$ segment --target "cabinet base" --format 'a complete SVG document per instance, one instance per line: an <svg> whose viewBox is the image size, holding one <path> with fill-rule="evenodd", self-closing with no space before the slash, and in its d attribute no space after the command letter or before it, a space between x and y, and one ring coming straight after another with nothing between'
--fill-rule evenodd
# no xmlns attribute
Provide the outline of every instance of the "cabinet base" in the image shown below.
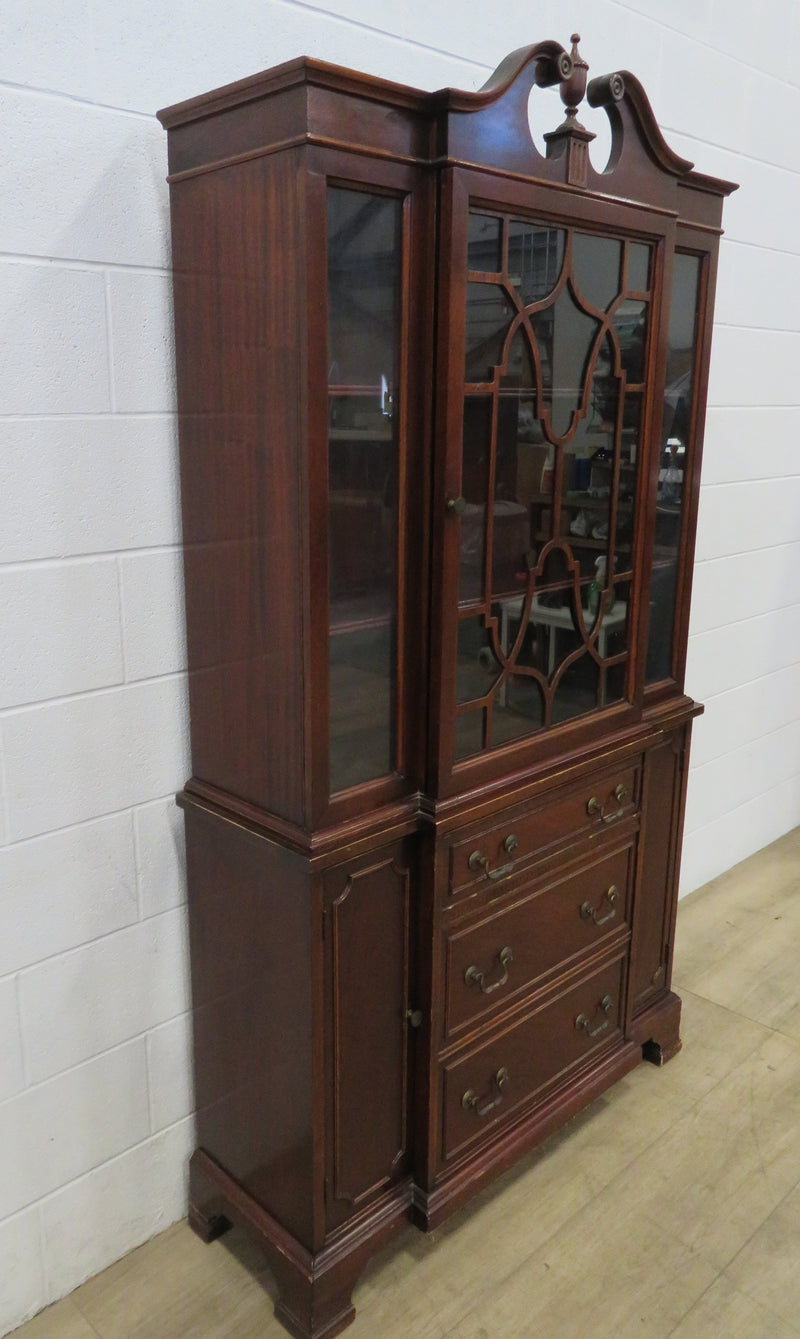
<svg viewBox="0 0 800 1339"><path fill-rule="evenodd" d="M681 1000L673 992L669 992L633 1020L632 1033L641 1046L644 1059L658 1066L665 1064L681 1050L682 1044L680 1034Z"/></svg>
<svg viewBox="0 0 800 1339"><path fill-rule="evenodd" d="M201 1149L195 1152L190 1162L190 1226L206 1243L221 1235L234 1223L241 1225L263 1250L278 1286L279 1297L274 1309L277 1317L296 1339L331 1339L345 1329L356 1315L350 1295L367 1261L410 1217L411 1187L407 1182L358 1219L318 1253L309 1252L234 1179Z"/></svg>
<svg viewBox="0 0 800 1339"><path fill-rule="evenodd" d="M482 1152L474 1149L437 1184L428 1191L414 1187L414 1221L423 1231L432 1231L494 1178L512 1166L640 1063L642 1056L639 1045L626 1042L603 1057L577 1082L570 1082L512 1125L505 1134L495 1136Z"/></svg>

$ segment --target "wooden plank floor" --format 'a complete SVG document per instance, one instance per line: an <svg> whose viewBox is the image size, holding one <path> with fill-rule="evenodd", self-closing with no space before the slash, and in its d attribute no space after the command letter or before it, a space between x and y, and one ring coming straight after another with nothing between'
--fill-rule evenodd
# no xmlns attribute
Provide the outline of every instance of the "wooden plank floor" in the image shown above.
<svg viewBox="0 0 800 1339"><path fill-rule="evenodd" d="M410 1228L369 1265L354 1295L358 1318L346 1333L350 1339L672 1339L791 1339L800 1333L800 839L799 828L680 903L674 982L684 1001L682 1053L661 1071L645 1064L431 1237ZM238 1231L204 1247L182 1223L141 1247L15 1332L15 1339L283 1339L285 1332L272 1316L273 1284L261 1258Z"/></svg>

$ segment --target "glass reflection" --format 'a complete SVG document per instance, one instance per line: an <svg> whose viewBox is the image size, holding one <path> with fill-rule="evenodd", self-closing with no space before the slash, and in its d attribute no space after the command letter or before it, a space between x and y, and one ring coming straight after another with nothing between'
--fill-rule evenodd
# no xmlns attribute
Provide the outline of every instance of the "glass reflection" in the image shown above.
<svg viewBox="0 0 800 1339"><path fill-rule="evenodd" d="M460 618L458 622L457 661L457 703L465 703L482 699L492 689L502 669L494 653L491 637L482 614L471 617Z"/></svg>
<svg viewBox="0 0 800 1339"><path fill-rule="evenodd" d="M468 220L468 269L472 271L496 273L500 271L502 266L501 219L474 212L470 212Z"/></svg>
<svg viewBox="0 0 800 1339"><path fill-rule="evenodd" d="M541 690L535 679L521 675L510 675L505 682L493 705L492 718L492 744L498 745L522 738L542 728L544 721L544 701Z"/></svg>
<svg viewBox="0 0 800 1339"><path fill-rule="evenodd" d="M539 347L543 402L549 410L553 431L559 436L565 435L570 427L573 415L581 406L587 366L599 322L578 308L568 287L561 292L553 305L542 312L532 314L531 321Z"/></svg>
<svg viewBox="0 0 800 1339"><path fill-rule="evenodd" d="M488 396L466 396L464 404L462 462L462 493L466 504L460 522L459 602L463 604L482 600L484 591L486 518L490 459L492 439L492 398Z"/></svg>
<svg viewBox="0 0 800 1339"><path fill-rule="evenodd" d="M466 363L465 378L468 383L481 383L492 379L494 368L501 363L503 350L510 323L516 313L512 303L501 286L489 283L470 282L467 286L465 357Z"/></svg>
<svg viewBox="0 0 800 1339"><path fill-rule="evenodd" d="M628 291L638 291L645 292L649 290L651 246L641 243L629 242L627 253L627 281L626 286Z"/></svg>
<svg viewBox="0 0 800 1339"><path fill-rule="evenodd" d="M600 673L598 665L588 653L584 653L565 670L559 682L554 696L552 718L554 724L562 723L596 709L598 704L600 681Z"/></svg>
<svg viewBox="0 0 800 1339"><path fill-rule="evenodd" d="M455 721L455 731L454 756L456 761L462 761L483 751L484 745L484 727L486 712L482 709L476 709L457 715Z"/></svg>
<svg viewBox="0 0 800 1339"><path fill-rule="evenodd" d="M518 290L522 301L525 306L543 301L554 289L560 276L563 262L566 235L564 230L545 227L512 218L508 225L508 271L510 284Z"/></svg>
<svg viewBox="0 0 800 1339"><path fill-rule="evenodd" d="M620 292L620 275L622 255L622 243L616 239L577 233L573 234L572 268L578 290L582 299L591 306L603 312Z"/></svg>
<svg viewBox="0 0 800 1339"><path fill-rule="evenodd" d="M617 309L613 318L613 327L619 344L621 365L625 373L629 384L640 384L644 381L645 350L648 306L644 301L624 300Z"/></svg>

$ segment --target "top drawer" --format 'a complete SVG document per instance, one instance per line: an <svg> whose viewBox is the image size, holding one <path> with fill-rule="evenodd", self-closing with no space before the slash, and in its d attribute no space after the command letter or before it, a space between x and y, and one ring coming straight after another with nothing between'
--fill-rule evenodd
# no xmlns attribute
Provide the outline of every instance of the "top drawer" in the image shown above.
<svg viewBox="0 0 800 1339"><path fill-rule="evenodd" d="M455 834L450 846L448 890L451 897L475 891L484 885L493 886L501 883L550 851L595 831L601 831L638 811L640 800L640 763L630 764L589 777L577 785L558 792L535 807L528 805L509 809L483 826L476 826L464 837Z"/></svg>

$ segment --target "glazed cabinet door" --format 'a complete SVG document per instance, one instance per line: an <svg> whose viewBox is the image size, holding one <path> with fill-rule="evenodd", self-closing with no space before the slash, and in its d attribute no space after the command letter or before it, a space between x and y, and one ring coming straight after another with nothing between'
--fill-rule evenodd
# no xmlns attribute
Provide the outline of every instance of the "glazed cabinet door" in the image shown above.
<svg viewBox="0 0 800 1339"><path fill-rule="evenodd" d="M646 696L651 699L683 689L699 488L718 240L694 229L679 226L668 286L669 296L663 398L657 414L657 459L650 499L653 510L653 556L646 661Z"/></svg>
<svg viewBox="0 0 800 1339"><path fill-rule="evenodd" d="M389 1195L407 1174L409 1163L410 1050L413 1033L410 998L410 934L413 848L409 842L400 842L330 870L324 877L325 1021L327 1110L326 1129L326 1220L331 1229L383 1195Z"/></svg>
<svg viewBox="0 0 800 1339"><path fill-rule="evenodd" d="M535 746L559 730L563 738L613 710L618 718L632 713L642 697L637 647L642 576L647 567L642 510L645 502L654 386L659 377L659 290L669 225L653 216L620 208L583 213L580 200L558 201L550 194L503 183L503 190L476 175L454 173L450 182L445 285L449 296L439 333L439 354L448 367L438 411L447 455L435 504L440 516L442 586L433 620L442 637L439 756L441 780L456 768L491 767L500 749Z"/></svg>
<svg viewBox="0 0 800 1339"><path fill-rule="evenodd" d="M314 212L324 244L311 257L312 310L326 316L311 326L310 371L315 380L309 403L314 450L311 480L311 590L315 728L313 736L315 808L318 817L343 818L418 788L421 745L418 714L423 646L422 541L427 496L420 461L424 438L423 355L430 324L422 316L428 246L425 226L428 188L415 172L389 164L380 166L338 155L322 159L326 171L311 175Z"/></svg>

